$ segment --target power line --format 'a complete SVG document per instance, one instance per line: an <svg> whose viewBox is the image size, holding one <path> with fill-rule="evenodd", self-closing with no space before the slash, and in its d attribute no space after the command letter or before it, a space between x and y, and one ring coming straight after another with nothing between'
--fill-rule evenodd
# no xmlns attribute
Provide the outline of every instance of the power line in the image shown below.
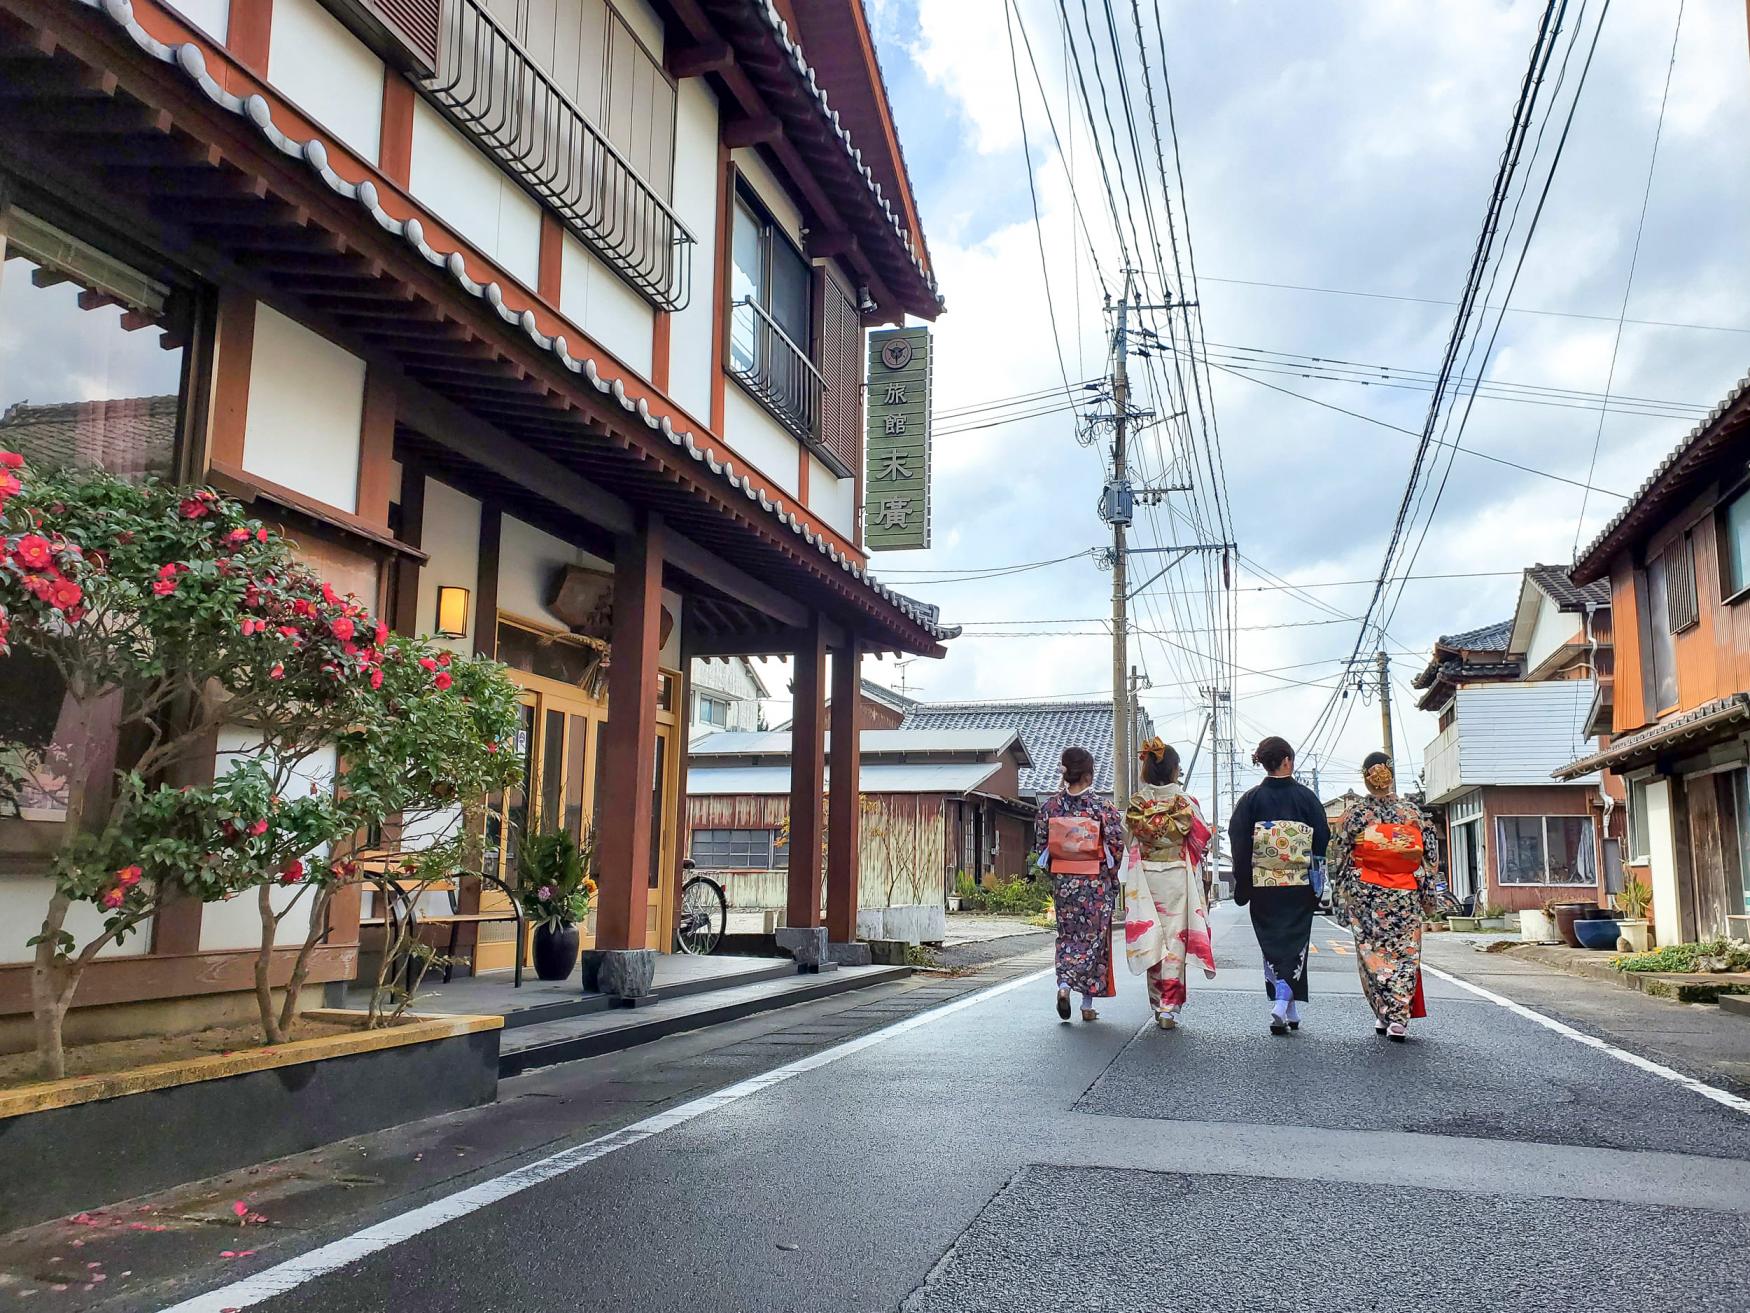
<svg viewBox="0 0 1750 1313"><path fill-rule="evenodd" d="M1258 287L1319 294L1453 307L1459 303L1444 299L1272 281L1203 275L1204 280L1232 285ZM1750 334L1750 327L1630 318L1622 321L1632 325L1700 331ZM1618 322L1618 317L1585 313L1522 307L1487 305L1485 309L1519 314L1568 318L1613 323Z"/></svg>

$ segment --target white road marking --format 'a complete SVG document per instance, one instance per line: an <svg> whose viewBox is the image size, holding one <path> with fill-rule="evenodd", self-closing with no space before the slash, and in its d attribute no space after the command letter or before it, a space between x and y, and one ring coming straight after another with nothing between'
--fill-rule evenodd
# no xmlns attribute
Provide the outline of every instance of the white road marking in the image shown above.
<svg viewBox="0 0 1750 1313"><path fill-rule="evenodd" d="M1422 969L1430 975L1455 985L1560 1035L1598 1051L1626 1064L1669 1081L1723 1106L1750 1115L1750 1101L1577 1029L1526 1006L1448 972L1424 963Z"/></svg>
<svg viewBox="0 0 1750 1313"><path fill-rule="evenodd" d="M166 1308L163 1313L215 1313L252 1306L297 1288L313 1280L584 1165L734 1103L798 1075L812 1071L1051 975L1050 968L1012 979L725 1088L402 1213L225 1286Z"/></svg>

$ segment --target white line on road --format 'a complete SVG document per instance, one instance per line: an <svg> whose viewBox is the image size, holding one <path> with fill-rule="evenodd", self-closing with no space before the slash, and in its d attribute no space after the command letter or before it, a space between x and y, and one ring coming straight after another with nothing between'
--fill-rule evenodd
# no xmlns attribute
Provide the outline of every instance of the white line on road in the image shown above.
<svg viewBox="0 0 1750 1313"><path fill-rule="evenodd" d="M251 1306L288 1292L315 1279L596 1160L739 1101L797 1075L812 1071L1051 975L1048 968L1012 979L798 1060L557 1153L390 1218L230 1284L171 1306L163 1313L217 1313Z"/></svg>
<svg viewBox="0 0 1750 1313"><path fill-rule="evenodd" d="M1422 969L1431 975L1453 984L1560 1035L1603 1053L1621 1062L1669 1081L1739 1113L1750 1114L1750 1101L1588 1034L1526 1006L1450 973L1423 963ZM1334 927L1352 933L1334 921L1329 921Z"/></svg>

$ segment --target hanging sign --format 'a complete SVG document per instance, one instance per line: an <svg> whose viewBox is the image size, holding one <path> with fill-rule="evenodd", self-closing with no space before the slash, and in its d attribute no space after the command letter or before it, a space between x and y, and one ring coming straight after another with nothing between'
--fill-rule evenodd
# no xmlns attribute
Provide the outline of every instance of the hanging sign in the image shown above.
<svg viewBox="0 0 1750 1313"><path fill-rule="evenodd" d="M931 341L926 326L872 331L868 337L864 543L869 551L926 549L930 544L930 413Z"/></svg>

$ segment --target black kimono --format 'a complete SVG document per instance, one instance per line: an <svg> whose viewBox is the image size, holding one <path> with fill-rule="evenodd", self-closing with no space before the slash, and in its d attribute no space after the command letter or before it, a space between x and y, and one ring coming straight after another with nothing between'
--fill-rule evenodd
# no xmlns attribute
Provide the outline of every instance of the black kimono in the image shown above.
<svg viewBox="0 0 1750 1313"><path fill-rule="evenodd" d="M1263 954L1266 996L1273 997L1276 980L1289 981L1296 1001L1308 1001L1307 954L1317 900L1307 875L1313 858L1323 859L1330 832L1324 809L1312 791L1291 778L1268 777L1244 795L1234 809L1229 822L1235 903L1249 908L1254 930Z"/></svg>

